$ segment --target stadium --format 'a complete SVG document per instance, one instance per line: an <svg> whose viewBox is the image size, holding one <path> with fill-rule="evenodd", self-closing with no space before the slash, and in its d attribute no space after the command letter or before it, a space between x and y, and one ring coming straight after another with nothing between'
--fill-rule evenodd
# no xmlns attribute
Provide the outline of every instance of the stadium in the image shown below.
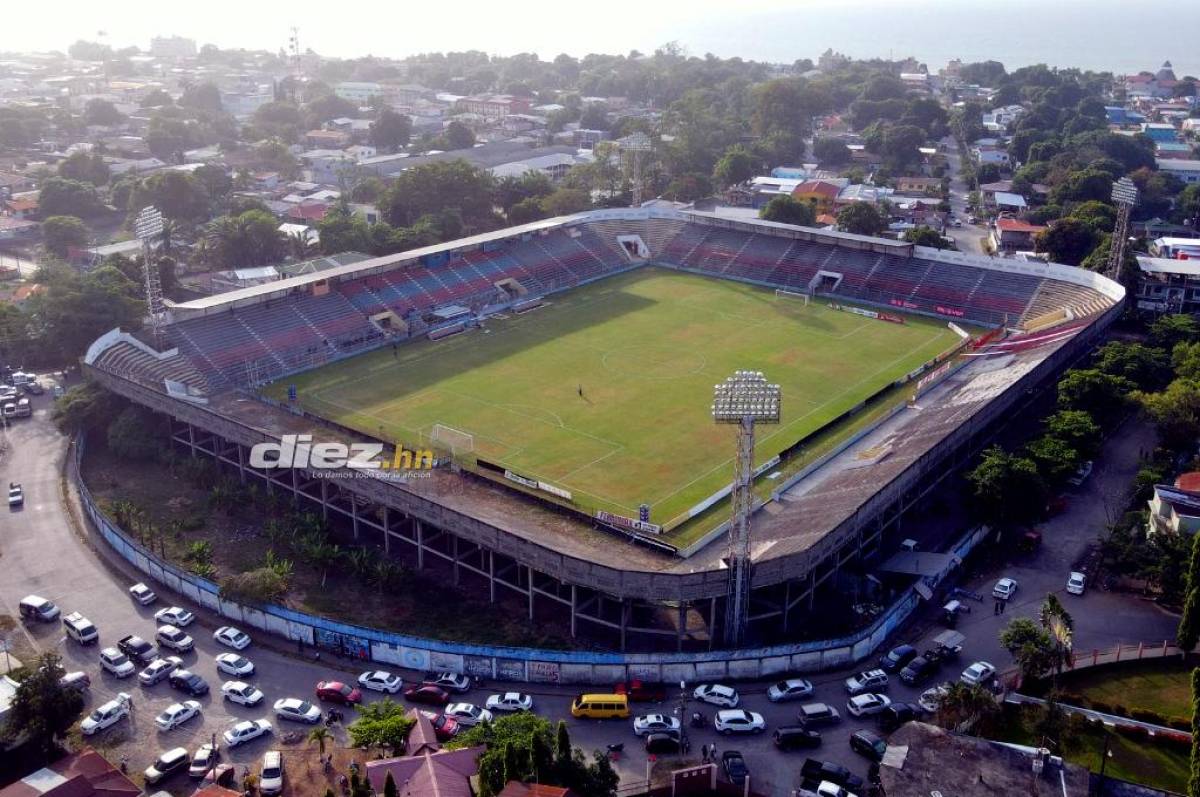
<svg viewBox="0 0 1200 797"><path fill-rule="evenodd" d="M714 385L740 369L760 372L783 393L780 421L759 431L754 452L749 639L778 641L799 635L823 597L838 594L838 577L897 551L903 515L967 460L1032 392L1083 353L1120 311L1125 289L1099 274L1061 265L970 256L888 240L698 213L628 208L556 218L168 306L163 338L114 330L92 343L84 362L92 379L171 419L171 443L318 509L340 532L496 601L518 599L531 619L555 615L582 641L621 650L704 650L719 644L730 589L728 527L735 438L710 415ZM312 467L255 467L252 446L306 441L380 443L393 467L339 474Z"/></svg>

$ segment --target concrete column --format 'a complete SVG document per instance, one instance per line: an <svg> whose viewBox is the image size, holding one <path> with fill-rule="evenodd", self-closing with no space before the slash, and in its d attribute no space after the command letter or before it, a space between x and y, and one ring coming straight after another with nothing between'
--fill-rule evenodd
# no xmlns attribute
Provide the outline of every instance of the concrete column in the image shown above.
<svg viewBox="0 0 1200 797"><path fill-rule="evenodd" d="M351 511L353 540L357 541L359 537L358 506L358 502L352 497L350 501Z"/></svg>
<svg viewBox="0 0 1200 797"><path fill-rule="evenodd" d="M383 507L383 515L382 519L383 527L383 536L385 553L390 553L390 524L389 509L386 503Z"/></svg>
<svg viewBox="0 0 1200 797"><path fill-rule="evenodd" d="M234 443L237 450L239 477L241 484L246 484L245 459L245 454L244 447L239 443Z"/></svg>
<svg viewBox="0 0 1200 797"><path fill-rule="evenodd" d="M682 652L682 642L686 621L686 602L681 600L678 608L677 631L677 652Z"/></svg>
<svg viewBox="0 0 1200 797"><path fill-rule="evenodd" d="M620 649L623 653L627 648L627 630L629 603L628 599L622 598L620 602Z"/></svg>
<svg viewBox="0 0 1200 797"><path fill-rule="evenodd" d="M709 640L709 649L712 650L714 646L716 634L715 631L716 627L717 599L715 596L710 599L709 620L708 624Z"/></svg>
<svg viewBox="0 0 1200 797"><path fill-rule="evenodd" d="M195 430L194 426L189 423L188 427L189 453L193 460L196 456L196 447Z"/></svg>
<svg viewBox="0 0 1200 797"><path fill-rule="evenodd" d="M459 537L456 535L451 535L452 543L453 569L453 585L458 586L460 582L459 555Z"/></svg>
<svg viewBox="0 0 1200 797"><path fill-rule="evenodd" d="M320 479L319 482L321 485L320 495L322 515L323 520L327 522L328 520L328 482L324 479Z"/></svg>
<svg viewBox="0 0 1200 797"><path fill-rule="evenodd" d="M495 595L494 561L495 552L489 549L488 554L489 591L489 601L494 604L496 600Z"/></svg>
<svg viewBox="0 0 1200 797"><path fill-rule="evenodd" d="M423 525L419 519L413 520L416 539L418 570L424 570L424 558Z"/></svg>
<svg viewBox="0 0 1200 797"><path fill-rule="evenodd" d="M525 566L527 578L528 602L528 616L531 621L534 621L535 611L535 607L534 602L535 598L534 587L534 576L532 568Z"/></svg>
<svg viewBox="0 0 1200 797"><path fill-rule="evenodd" d="M571 584L571 591L570 622L571 627L570 631L572 639L576 637L577 607L577 589L575 584Z"/></svg>
<svg viewBox="0 0 1200 797"><path fill-rule="evenodd" d="M791 588L792 582L789 578L785 583L785 594L783 608L783 631L786 636L789 627L791 604Z"/></svg>

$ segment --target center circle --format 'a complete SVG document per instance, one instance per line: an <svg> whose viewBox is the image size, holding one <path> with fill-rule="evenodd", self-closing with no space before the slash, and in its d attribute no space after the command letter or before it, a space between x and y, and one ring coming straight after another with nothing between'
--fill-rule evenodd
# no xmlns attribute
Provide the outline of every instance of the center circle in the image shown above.
<svg viewBox="0 0 1200 797"><path fill-rule="evenodd" d="M602 363L607 370L626 376L643 379L675 379L696 374L703 370L707 362L703 354L692 351L682 351L677 348L654 344L642 344L610 351L603 354Z"/></svg>

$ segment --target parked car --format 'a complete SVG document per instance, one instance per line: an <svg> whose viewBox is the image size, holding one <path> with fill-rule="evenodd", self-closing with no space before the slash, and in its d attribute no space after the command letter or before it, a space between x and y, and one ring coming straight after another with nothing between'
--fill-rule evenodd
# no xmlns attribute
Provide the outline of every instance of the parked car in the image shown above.
<svg viewBox="0 0 1200 797"><path fill-rule="evenodd" d="M24 502L24 495L21 483L10 482L8 494L8 504L10 508L22 506Z"/></svg>
<svg viewBox="0 0 1200 797"><path fill-rule="evenodd" d="M82 645L89 645L99 641L98 628L79 612L74 612L63 617L62 622L65 634L70 638Z"/></svg>
<svg viewBox="0 0 1200 797"><path fill-rule="evenodd" d="M130 716L131 697L122 691L115 699L107 702L97 708L82 721L80 725L81 733L86 736L90 736L115 724L119 721Z"/></svg>
<svg viewBox="0 0 1200 797"><path fill-rule="evenodd" d="M241 681L228 681L222 684L221 691L224 699L237 704L247 706L255 706L263 700L264 694L256 687Z"/></svg>
<svg viewBox="0 0 1200 797"><path fill-rule="evenodd" d="M321 720L322 714L320 709L308 702L297 698L283 698L275 702L273 707L276 715L282 719L310 724L316 724Z"/></svg>
<svg viewBox="0 0 1200 797"><path fill-rule="evenodd" d="M200 746L193 755L188 770L189 778L202 778L206 776L220 757L219 748L208 742Z"/></svg>
<svg viewBox="0 0 1200 797"><path fill-rule="evenodd" d="M635 717L633 721L633 729L636 736L645 736L652 733L660 733L667 732L679 734L681 726L679 718L657 713Z"/></svg>
<svg viewBox="0 0 1200 797"><path fill-rule="evenodd" d="M448 716L444 713L439 714L435 714L428 712L423 712L430 721L435 733L436 738L440 741L448 741L456 736L460 730L460 726L455 718Z"/></svg>
<svg viewBox="0 0 1200 797"><path fill-rule="evenodd" d="M1074 571L1070 573L1066 587L1066 591L1070 594L1079 595L1083 595L1086 589L1086 575L1081 572Z"/></svg>
<svg viewBox="0 0 1200 797"><path fill-rule="evenodd" d="M895 647L879 659L880 668L887 672L897 672L901 670L913 659L917 657L918 653L917 649L911 645L906 644Z"/></svg>
<svg viewBox="0 0 1200 797"><path fill-rule="evenodd" d="M900 673L901 680L910 685L919 685L934 675L939 669L937 661L925 656L918 656L910 661Z"/></svg>
<svg viewBox="0 0 1200 797"><path fill-rule="evenodd" d="M182 608L176 606L172 606L156 611L153 618L160 624L167 624L182 628L186 627L196 620L194 614Z"/></svg>
<svg viewBox="0 0 1200 797"><path fill-rule="evenodd" d="M964 670L961 676L961 681L966 684L971 685L981 685L986 684L996 672L996 667L985 661L977 661Z"/></svg>
<svg viewBox="0 0 1200 797"><path fill-rule="evenodd" d="M648 682L635 679L617 683L613 690L615 694L625 694L630 702L663 702L667 696L666 686L662 683Z"/></svg>
<svg viewBox="0 0 1200 797"><path fill-rule="evenodd" d="M284 771L281 753L277 750L272 750L264 753L258 786L259 792L266 795L279 794L283 787Z"/></svg>
<svg viewBox="0 0 1200 797"><path fill-rule="evenodd" d="M443 706L450 702L450 695L444 688L431 684L418 684L406 688L403 692L405 699L412 702L432 705Z"/></svg>
<svg viewBox="0 0 1200 797"><path fill-rule="evenodd" d="M864 784L863 780L849 771L846 767L836 763L809 758L803 764L801 770L802 780L819 782L824 781L833 783L852 790L860 790Z"/></svg>
<svg viewBox="0 0 1200 797"><path fill-rule="evenodd" d="M315 692L318 699L345 705L357 704L362 702L362 694L359 690L339 681L320 681L316 686Z"/></svg>
<svg viewBox="0 0 1200 797"><path fill-rule="evenodd" d="M863 693L850 698L846 705L848 713L852 716L859 717L877 714L881 712L891 704L890 699L885 695L873 693Z"/></svg>
<svg viewBox="0 0 1200 797"><path fill-rule="evenodd" d="M501 694L495 694L488 697L486 703L486 708L494 712L506 712L531 711L533 707L533 698L527 694L516 692L509 692Z"/></svg>
<svg viewBox="0 0 1200 797"><path fill-rule="evenodd" d="M766 694L768 699L772 702L779 702L807 698L813 694L813 686L811 682L805 679L794 678L782 681L768 687Z"/></svg>
<svg viewBox="0 0 1200 797"><path fill-rule="evenodd" d="M740 786L744 784L749 774L749 769L741 753L734 750L727 750L722 755L721 764L722 770L729 781L734 784Z"/></svg>
<svg viewBox="0 0 1200 797"><path fill-rule="evenodd" d="M371 690L393 694L399 692L403 685L402 679L398 676L384 670L376 670L361 674L358 679L360 687Z"/></svg>
<svg viewBox="0 0 1200 797"><path fill-rule="evenodd" d="M918 700L918 705L925 711L929 713L936 713L940 705L941 701L949 691L951 685L948 682L940 685L927 689L922 693Z"/></svg>
<svg viewBox="0 0 1200 797"><path fill-rule="evenodd" d="M167 657L155 659L138 674L138 681L145 686L152 686L169 677L172 672L183 667L183 660L173 655Z"/></svg>
<svg viewBox="0 0 1200 797"><path fill-rule="evenodd" d="M179 703L175 703L170 705L155 718L155 723L162 731L168 731L178 727L194 717L198 716L201 708L199 703L193 699Z"/></svg>
<svg viewBox="0 0 1200 797"><path fill-rule="evenodd" d="M681 740L678 734L667 732L657 732L648 734L644 738L645 752L649 755L667 755L679 753L681 747Z"/></svg>
<svg viewBox="0 0 1200 797"><path fill-rule="evenodd" d="M1018 585L1015 579L1009 577L1005 577L998 580L993 589L992 594L994 598L1007 601L1013 597L1018 589Z"/></svg>
<svg viewBox="0 0 1200 797"><path fill-rule="evenodd" d="M776 748L783 750L808 749L820 746L822 738L820 733L800 725L794 726L784 726L776 729L773 733L773 742Z"/></svg>
<svg viewBox="0 0 1200 797"><path fill-rule="evenodd" d="M884 730L889 732L898 728L906 723L920 718L924 712L920 704L910 703L894 703L879 714L880 727Z"/></svg>
<svg viewBox="0 0 1200 797"><path fill-rule="evenodd" d="M209 687L206 681L200 676L185 669L177 669L168 676L168 684L173 688L194 696L203 696L209 692Z"/></svg>
<svg viewBox="0 0 1200 797"><path fill-rule="evenodd" d="M90 688L91 682L90 676L85 671L72 671L64 674L58 683L64 688L72 688L82 692Z"/></svg>
<svg viewBox="0 0 1200 797"><path fill-rule="evenodd" d="M243 650L251 644L251 638L247 634L236 628L231 626L222 626L215 631L213 635L214 640L219 643L237 650Z"/></svg>
<svg viewBox="0 0 1200 797"><path fill-rule="evenodd" d="M840 723L840 715L836 708L824 703L815 702L801 705L798 712L798 720L806 727Z"/></svg>
<svg viewBox="0 0 1200 797"><path fill-rule="evenodd" d="M138 636L134 635L128 635L118 640L117 645L118 649L125 654L133 661L145 666L158 657L155 646Z"/></svg>
<svg viewBox="0 0 1200 797"><path fill-rule="evenodd" d="M60 615L60 609L51 601L36 595L28 595L20 600L18 608L22 620L31 620L41 622L54 622Z"/></svg>
<svg viewBox="0 0 1200 797"><path fill-rule="evenodd" d="M472 682L470 677L463 674L448 672L442 672L428 674L422 683L432 684L440 687L448 691L458 693L464 693L470 690L472 686Z"/></svg>
<svg viewBox="0 0 1200 797"><path fill-rule="evenodd" d="M223 738L227 746L231 748L238 746L259 737L272 731L272 725L268 720L261 719L250 721L240 721L223 733Z"/></svg>
<svg viewBox="0 0 1200 797"><path fill-rule="evenodd" d="M161 754L152 765L143 772L145 784L155 785L175 774L182 771L188 767L190 760L187 750L182 747L177 747Z"/></svg>
<svg viewBox="0 0 1200 797"><path fill-rule="evenodd" d="M119 678L125 678L135 673L135 666L124 653L116 648L111 647L101 650L99 658L102 669Z"/></svg>
<svg viewBox="0 0 1200 797"><path fill-rule="evenodd" d="M142 605L148 605L154 602L157 598L156 594L144 583L139 582L130 587L128 591L131 597L137 602Z"/></svg>
<svg viewBox="0 0 1200 797"><path fill-rule="evenodd" d="M215 661L218 671L238 677L245 677L253 675L255 671L255 666L250 660L236 653L222 653L215 656Z"/></svg>
<svg viewBox="0 0 1200 797"><path fill-rule="evenodd" d="M697 687L692 694L694 698L703 702L722 707L733 708L739 704L740 700L737 691L730 687L719 684L704 684Z"/></svg>
<svg viewBox="0 0 1200 797"><path fill-rule="evenodd" d="M714 718L714 729L719 733L730 735L737 733L762 733L766 728L766 722L761 714L741 709L727 709L716 712Z"/></svg>
<svg viewBox="0 0 1200 797"><path fill-rule="evenodd" d="M844 684L846 692L850 695L856 695L867 692L887 689L889 679L887 673L881 669L875 669L861 672L845 680Z"/></svg>
<svg viewBox="0 0 1200 797"><path fill-rule="evenodd" d="M461 726L472 727L483 722L489 722L493 720L492 712L469 703L458 702L447 705L444 714L452 718Z"/></svg>
<svg viewBox="0 0 1200 797"><path fill-rule="evenodd" d="M177 627L169 625L163 625L158 628L155 636L156 642L163 647L179 652L187 652L192 650L194 646L194 640L187 634Z"/></svg>
<svg viewBox="0 0 1200 797"><path fill-rule="evenodd" d="M872 761L878 762L882 760L883 756L887 749L887 743L880 735L870 730L862 729L851 734L849 741L851 749Z"/></svg>

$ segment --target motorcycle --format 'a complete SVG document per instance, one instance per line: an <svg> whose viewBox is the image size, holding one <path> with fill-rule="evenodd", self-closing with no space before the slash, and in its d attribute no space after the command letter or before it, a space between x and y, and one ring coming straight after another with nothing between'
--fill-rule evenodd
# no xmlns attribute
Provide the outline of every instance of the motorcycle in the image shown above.
<svg viewBox="0 0 1200 797"><path fill-rule="evenodd" d="M610 761L619 761L624 748L624 743L607 744L607 754Z"/></svg>
<svg viewBox="0 0 1200 797"><path fill-rule="evenodd" d="M690 723L692 728L702 728L707 726L707 720L705 716L702 712L697 711L692 713Z"/></svg>

